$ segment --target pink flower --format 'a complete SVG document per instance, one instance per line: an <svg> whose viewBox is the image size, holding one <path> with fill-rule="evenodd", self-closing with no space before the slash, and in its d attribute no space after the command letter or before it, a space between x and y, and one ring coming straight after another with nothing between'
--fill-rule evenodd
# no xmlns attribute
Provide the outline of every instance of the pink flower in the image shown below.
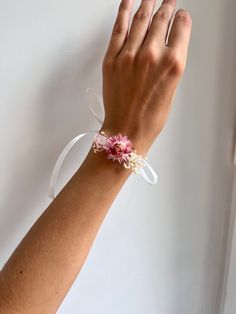
<svg viewBox="0 0 236 314"><path fill-rule="evenodd" d="M132 143L125 134L125 136L119 133L118 135L107 137L107 140L105 145L104 146L105 151L108 155L107 159L111 159L114 161L119 161L119 163L127 162L130 154L132 151Z"/></svg>

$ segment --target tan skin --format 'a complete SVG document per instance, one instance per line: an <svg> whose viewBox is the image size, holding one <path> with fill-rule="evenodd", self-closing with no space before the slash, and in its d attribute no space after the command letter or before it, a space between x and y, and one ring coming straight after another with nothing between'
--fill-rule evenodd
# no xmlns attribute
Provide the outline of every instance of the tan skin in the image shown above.
<svg viewBox="0 0 236 314"><path fill-rule="evenodd" d="M112 203L131 172L118 164L107 159L103 152L95 154L91 149L81 167L35 223L14 252L1 271L0 276L0 313L13 313L55 313L63 300L84 263L98 230ZM123 0L120 5L117 18L102 66L103 78L103 94L105 109L105 119L102 129L109 134L115 134L119 132L127 134L134 144L135 149L141 154L146 155L150 147L164 126L171 108L172 99L185 67L191 30L191 16L186 10L180 10L175 13L176 0L164 0L160 8L154 13L155 0L143 0L131 23L131 28L129 33L129 22L134 0ZM167 36L168 26L174 14L174 19L168 40Z"/></svg>

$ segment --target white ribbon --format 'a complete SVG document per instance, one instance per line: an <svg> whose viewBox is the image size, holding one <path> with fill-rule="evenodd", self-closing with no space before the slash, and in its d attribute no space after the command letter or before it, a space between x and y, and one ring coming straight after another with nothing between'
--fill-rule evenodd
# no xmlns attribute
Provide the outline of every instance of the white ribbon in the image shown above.
<svg viewBox="0 0 236 314"><path fill-rule="evenodd" d="M95 134L99 132L99 130L95 130L93 131L89 131L78 135L68 143L59 156L54 166L50 180L48 191L48 195L53 199L55 198L55 188L58 177L64 160L69 152L72 148L81 138L93 133ZM158 179L157 175L155 171L147 161L145 158L143 161L144 165L141 169L140 167L138 174L140 174L147 183L152 184L156 184ZM95 102L91 101L92 100L88 101L89 94L94 96L96 100L97 104L102 112L103 116L104 114L104 108L102 104L99 99L98 95L94 92L93 92L91 88L87 88L86 93L86 99L87 99L90 110L98 122L102 125L103 121L103 117L102 117L97 113L97 109L94 108Z"/></svg>

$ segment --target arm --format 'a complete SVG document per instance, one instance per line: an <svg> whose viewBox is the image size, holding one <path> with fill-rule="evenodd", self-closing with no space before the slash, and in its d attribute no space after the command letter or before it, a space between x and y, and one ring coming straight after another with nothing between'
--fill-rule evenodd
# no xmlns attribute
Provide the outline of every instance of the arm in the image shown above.
<svg viewBox="0 0 236 314"><path fill-rule="evenodd" d="M107 160L103 152L94 154L91 149L81 167L55 199L35 223L14 252L0 273L0 313L55 313L79 272L87 256L99 228L110 206L130 174L130 170L125 169L115 162ZM111 134L121 133L127 134L133 142L137 152L145 155L166 122L176 88L185 66L191 29L191 19L187 11L179 10L175 16L167 46L165 43L168 26L175 9L175 0L165 0L150 22L155 4L154 0L143 0L139 9L136 14L127 38L129 20L133 4L133 0L122 0L117 18L103 64L103 94L105 109L105 119L102 129Z"/></svg>
<svg viewBox="0 0 236 314"><path fill-rule="evenodd" d="M23 313L55 313L61 302L80 270L84 262L99 227L113 200L128 176L130 172L120 166L106 159L103 154L94 154L91 150L79 170L33 226L16 250L2 271L1 278L1 293L5 299L6 305ZM29 311L24 311L25 307Z"/></svg>

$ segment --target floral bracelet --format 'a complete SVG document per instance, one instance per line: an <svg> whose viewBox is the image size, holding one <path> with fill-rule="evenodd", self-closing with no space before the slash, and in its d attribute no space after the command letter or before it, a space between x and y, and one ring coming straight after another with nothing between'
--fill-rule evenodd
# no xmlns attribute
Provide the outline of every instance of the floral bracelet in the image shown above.
<svg viewBox="0 0 236 314"><path fill-rule="evenodd" d="M48 189L48 194L53 200L55 197L55 189L59 174L60 174L61 168L66 157L71 150L73 146L79 142L82 138L91 134L96 134L94 138L93 145L93 149L94 153L103 151L107 154L107 158L112 160L117 161L121 164L126 168L130 169L134 172L139 174L146 182L153 185L157 183L158 178L156 173L147 160L147 159L137 154L138 153L134 150L132 141L125 135L119 134L111 136L107 136L104 131L99 132L99 130L90 130L79 134L70 141L65 147L60 154L54 166L51 176ZM104 109L104 108L98 97L96 93L92 92L91 88L87 88L86 93L87 98L90 94L96 99L96 103L89 101L89 107L91 112L101 126L104 120L100 115L95 106L96 104L100 109Z"/></svg>
<svg viewBox="0 0 236 314"><path fill-rule="evenodd" d="M121 133L114 135L109 136L103 131L102 131L94 136L93 146L92 146L94 153L104 151L107 155L107 159L111 159L113 161L117 161L125 168L130 169L136 173L138 172L140 168L144 166L144 159L146 159L142 155L138 155L136 151L133 148L133 142L129 139L127 135L122 135Z"/></svg>

